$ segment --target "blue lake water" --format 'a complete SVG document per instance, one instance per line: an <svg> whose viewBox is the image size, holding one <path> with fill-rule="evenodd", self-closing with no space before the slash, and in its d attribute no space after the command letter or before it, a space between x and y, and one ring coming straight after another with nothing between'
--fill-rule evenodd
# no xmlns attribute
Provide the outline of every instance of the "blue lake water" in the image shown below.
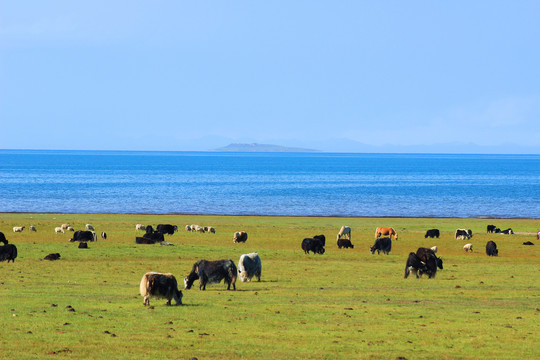
<svg viewBox="0 0 540 360"><path fill-rule="evenodd" d="M402 216L475 217L488 216L508 218L515 217L540 218L540 155L450 155L428 154L346 154L324 153L229 153L195 152L29 151L0 150L0 212L123 213L154 213L321 216Z"/></svg>

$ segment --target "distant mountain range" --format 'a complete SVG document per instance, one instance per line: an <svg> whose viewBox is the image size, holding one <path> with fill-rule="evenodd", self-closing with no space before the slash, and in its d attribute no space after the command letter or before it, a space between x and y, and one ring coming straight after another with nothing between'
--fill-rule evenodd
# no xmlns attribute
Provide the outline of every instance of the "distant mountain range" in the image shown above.
<svg viewBox="0 0 540 360"><path fill-rule="evenodd" d="M246 143L233 143L224 147L218 148L213 151L226 152L315 152L319 150L317 150L295 147L289 147L270 144Z"/></svg>
<svg viewBox="0 0 540 360"><path fill-rule="evenodd" d="M193 148L188 150L199 151L214 149L210 151L251 152L320 152L353 153L428 153L451 154L540 154L540 146L524 144L516 144L480 145L472 143L462 143L458 142L448 143L440 143L427 145L423 144L415 145L404 145L384 143L377 145L367 144L348 139L304 140L292 140L276 139L272 143L282 145L260 144L249 140L241 142L233 142L224 147L219 147L219 142L223 143L227 140L234 140L225 138L206 138L193 143ZM210 146L213 142L214 146Z"/></svg>

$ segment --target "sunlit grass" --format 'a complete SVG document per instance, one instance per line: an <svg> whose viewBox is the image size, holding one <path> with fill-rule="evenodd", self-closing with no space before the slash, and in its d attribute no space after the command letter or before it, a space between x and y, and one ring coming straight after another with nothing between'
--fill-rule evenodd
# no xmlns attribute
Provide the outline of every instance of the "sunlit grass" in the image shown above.
<svg viewBox="0 0 540 360"><path fill-rule="evenodd" d="M0 320L3 326L0 331L1 358L36 359L52 356L56 358L99 358L152 359L159 358L240 359L307 359L394 359L401 356L410 359L508 359L539 358L538 325L540 310L539 252L536 246L523 246L522 241L535 241L540 220L509 219L323 218L68 214L0 214L0 229L18 249L19 255L15 263L0 263ZM146 271L173 272L180 283L197 259L232 259L236 263L242 253L259 252L263 265L262 282L237 283L237 291L227 291L223 284L209 286L206 291L184 290L183 306L165 306L162 299L151 299L152 308L144 307L137 289L141 278ZM437 245L445 266L435 279L403 279L406 256L419 247ZM166 238L176 246L135 245L135 223L151 224L168 223L179 225L180 232ZM86 251L67 241L71 234L54 234L54 227L66 222L81 230L86 223L92 223L98 232L106 231L109 239L90 244ZM394 243L390 255L370 255L376 226L392 226L399 232L400 240ZM327 252L323 255L305 255L300 248L302 238L324 233L327 238ZM334 239L341 225L351 225L354 249L338 249ZM464 241L452 239L456 227L471 228L475 235L470 241L476 250L471 254L462 252ZM217 234L200 234L184 232L184 224L214 225ZM501 228L512 227L518 234L511 236L485 234L486 225L493 223ZM497 241L500 257L486 257L484 247L489 238ZM245 244L233 244L232 235L237 230L246 230L250 236ZM12 226L35 225L39 232L12 233ZM427 228L440 228L441 239L423 239ZM61 253L61 260L52 262L39 260L51 252Z"/></svg>

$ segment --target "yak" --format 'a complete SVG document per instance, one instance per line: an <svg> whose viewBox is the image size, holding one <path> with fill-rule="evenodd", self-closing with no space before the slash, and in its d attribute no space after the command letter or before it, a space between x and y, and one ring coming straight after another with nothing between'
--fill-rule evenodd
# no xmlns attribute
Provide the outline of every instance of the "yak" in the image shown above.
<svg viewBox="0 0 540 360"><path fill-rule="evenodd" d="M224 279L228 286L226 290L230 290L231 285L233 285L233 289L236 290L235 283L237 279L237 268L233 261L229 259L230 260L220 260L214 261L202 260L198 261L194 264L191 272L184 279L185 289L190 289L192 286L195 280L199 280L199 290L205 290L207 284L218 283Z"/></svg>
<svg viewBox="0 0 540 360"><path fill-rule="evenodd" d="M140 293L144 300L143 304L145 306L150 304L150 297L163 298L167 299L166 305L171 305L171 300L174 299L177 305L182 304L183 293L178 289L177 281L173 274L169 273L164 274L155 272L148 272L142 276L140 284Z"/></svg>

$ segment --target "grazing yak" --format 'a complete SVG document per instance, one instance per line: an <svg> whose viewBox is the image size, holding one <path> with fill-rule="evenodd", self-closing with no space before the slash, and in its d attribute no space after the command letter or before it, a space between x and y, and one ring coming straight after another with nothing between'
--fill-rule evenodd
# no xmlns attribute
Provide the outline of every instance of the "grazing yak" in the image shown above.
<svg viewBox="0 0 540 360"><path fill-rule="evenodd" d="M429 229L428 231L427 229L425 236L423 237L427 238L429 237L432 238L438 238L440 237L440 233L439 229Z"/></svg>
<svg viewBox="0 0 540 360"><path fill-rule="evenodd" d="M238 231L240 232L235 232L233 236L233 243L237 243L244 242L244 244L247 240L248 236L247 232L243 231Z"/></svg>
<svg viewBox="0 0 540 360"><path fill-rule="evenodd" d="M63 224L62 223L61 228L65 230L69 227L70 227L70 224Z"/></svg>
<svg viewBox="0 0 540 360"><path fill-rule="evenodd" d="M513 230L510 228L508 228L508 229L500 231L501 234L514 234Z"/></svg>
<svg viewBox="0 0 540 360"><path fill-rule="evenodd" d="M173 274L167 273L147 272L142 278L140 284L140 293L144 299L143 306L150 305L150 298L153 297L167 299L166 305L171 306L171 300L174 299L177 305L182 304L183 293L178 288L177 281Z"/></svg>
<svg viewBox="0 0 540 360"><path fill-rule="evenodd" d="M35 226L31 225L29 228L29 231L36 232L37 232L37 230Z"/></svg>
<svg viewBox="0 0 540 360"><path fill-rule="evenodd" d="M493 241L488 241L486 245L486 254L489 256L498 256L498 251L496 243Z"/></svg>
<svg viewBox="0 0 540 360"><path fill-rule="evenodd" d="M13 227L13 231L16 232L22 232L24 230L25 226L15 226L17 227Z"/></svg>
<svg viewBox="0 0 540 360"><path fill-rule="evenodd" d="M189 289L192 287L194 280L199 280L199 290L205 290L207 284L218 283L224 280L228 285L227 290L230 290L231 284L233 285L233 289L236 290L235 283L237 279L237 268L233 261L229 259L230 260L222 260L212 261L202 260L198 261L194 264L191 272L184 279L185 289Z"/></svg>
<svg viewBox="0 0 540 360"><path fill-rule="evenodd" d="M344 248L354 248L354 246L349 239L338 239L337 241L337 245L339 249Z"/></svg>
<svg viewBox="0 0 540 360"><path fill-rule="evenodd" d="M165 224L158 224L156 228L157 233L173 235L178 229L179 228L175 225Z"/></svg>
<svg viewBox="0 0 540 360"><path fill-rule="evenodd" d="M455 234L455 239L463 239L461 240L470 239L472 236L472 231L469 229L456 229Z"/></svg>
<svg viewBox="0 0 540 360"><path fill-rule="evenodd" d="M253 276L256 276L259 283L261 278L262 265L260 257L257 253L250 253L241 255L238 264L238 273L241 281L246 283L246 281L250 282Z"/></svg>
<svg viewBox="0 0 540 360"><path fill-rule="evenodd" d="M351 228L348 226L342 226L339 231L337 235L337 240L341 239L342 237L346 237L349 241L351 238Z"/></svg>
<svg viewBox="0 0 540 360"><path fill-rule="evenodd" d="M305 254L309 254L309 251L311 251L315 254L321 254L321 255L325 253L325 249L323 244L321 240L320 239L308 238L304 238L301 244L301 247Z"/></svg>
<svg viewBox="0 0 540 360"><path fill-rule="evenodd" d="M65 230L61 227L55 227L55 233L65 233Z"/></svg>
<svg viewBox="0 0 540 360"><path fill-rule="evenodd" d="M376 239L384 235L390 237L394 236L394 240L398 241L398 235L396 231L393 228L389 227L377 227L376 230L375 235L375 239Z"/></svg>
<svg viewBox="0 0 540 360"><path fill-rule="evenodd" d="M101 236L103 240L106 240L107 238L107 236L106 232L101 232Z"/></svg>
<svg viewBox="0 0 540 360"><path fill-rule="evenodd" d="M136 224L136 231L142 230L140 231L146 231L146 226L142 224Z"/></svg>
<svg viewBox="0 0 540 360"><path fill-rule="evenodd" d="M493 233L495 232L496 226L494 225L487 225L487 233Z"/></svg>
<svg viewBox="0 0 540 360"><path fill-rule="evenodd" d="M85 225L86 230L93 230L91 231L95 230L93 226L94 225L88 224Z"/></svg>
<svg viewBox="0 0 540 360"><path fill-rule="evenodd" d="M4 245L0 246L0 262L5 261L10 262L10 261L14 262L14 261L17 256L17 249L15 245L11 244L10 245L2 232L0 232L0 240Z"/></svg>
<svg viewBox="0 0 540 360"><path fill-rule="evenodd" d="M205 226L204 228L205 232L208 232L216 234L215 233L215 228L211 226Z"/></svg>
<svg viewBox="0 0 540 360"><path fill-rule="evenodd" d="M416 255L420 260L426 264L427 271L420 270L419 273L420 277L424 273L428 274L429 278L435 278L436 274L438 268L442 270L443 268L443 260L439 257L436 256L432 249L426 248L421 247L417 249Z"/></svg>
<svg viewBox="0 0 540 360"><path fill-rule="evenodd" d="M73 238L68 241L72 242L77 241L84 242L91 241L95 241L97 240L95 232L89 231L77 231L73 233Z"/></svg>
<svg viewBox="0 0 540 360"><path fill-rule="evenodd" d="M387 254L388 255L391 250L392 245L392 241L390 237L380 237L376 239L374 244L370 249L371 254L374 254L375 251L377 251L379 255L382 250L383 254Z"/></svg>
<svg viewBox="0 0 540 360"><path fill-rule="evenodd" d="M205 231L204 227L203 227L199 225L193 224L189 227L191 227L191 231L194 232L198 232L205 233Z"/></svg>
<svg viewBox="0 0 540 360"><path fill-rule="evenodd" d="M44 257L44 260L47 260L52 261L57 260L61 257L59 253L51 253Z"/></svg>
<svg viewBox="0 0 540 360"><path fill-rule="evenodd" d="M416 275L416 279L420 277L418 273L419 271L427 273L428 271L426 264L413 252L410 252L409 256L406 263L405 272L404 278L408 278L409 274L412 272Z"/></svg>
<svg viewBox="0 0 540 360"><path fill-rule="evenodd" d="M473 252L473 245L470 243L467 244L463 246L463 250L466 252L470 251Z"/></svg>

